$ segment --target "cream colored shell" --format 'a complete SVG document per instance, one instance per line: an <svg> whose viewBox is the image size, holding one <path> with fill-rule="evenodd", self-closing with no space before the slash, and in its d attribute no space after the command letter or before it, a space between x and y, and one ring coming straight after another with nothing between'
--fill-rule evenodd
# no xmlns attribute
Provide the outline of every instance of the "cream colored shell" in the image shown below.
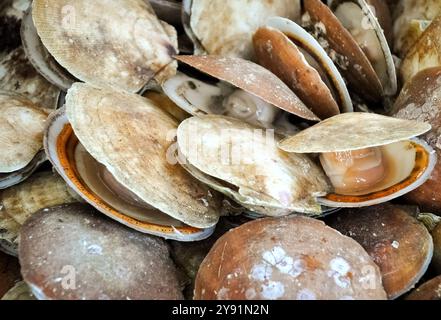
<svg viewBox="0 0 441 320"><path fill-rule="evenodd" d="M152 101L133 94L94 88L88 85L77 83L69 90L66 101L66 113L77 137L89 153L99 162L105 166L116 179L120 183L144 201L163 212L189 225L200 228L212 227L219 221L219 204L209 189L191 176L178 164L173 163L174 159L170 155L173 145L174 135L179 123L158 107Z"/></svg>

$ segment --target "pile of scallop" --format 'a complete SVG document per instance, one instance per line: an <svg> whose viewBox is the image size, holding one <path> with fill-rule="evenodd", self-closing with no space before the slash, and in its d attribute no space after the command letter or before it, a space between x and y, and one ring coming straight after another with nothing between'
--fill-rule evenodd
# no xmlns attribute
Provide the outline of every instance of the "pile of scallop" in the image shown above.
<svg viewBox="0 0 441 320"><path fill-rule="evenodd" d="M35 299L94 299L130 300L135 299L270 300L441 299L441 1L431 0L209 0L11 0L0 2L0 251L0 297L6 300Z"/></svg>

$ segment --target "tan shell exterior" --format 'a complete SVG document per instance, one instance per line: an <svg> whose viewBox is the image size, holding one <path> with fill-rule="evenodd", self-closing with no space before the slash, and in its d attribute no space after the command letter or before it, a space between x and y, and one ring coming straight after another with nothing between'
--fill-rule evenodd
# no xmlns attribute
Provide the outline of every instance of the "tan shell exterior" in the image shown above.
<svg viewBox="0 0 441 320"><path fill-rule="evenodd" d="M288 112L305 119L318 121L320 119L311 111L304 104L279 78L266 69L252 62L237 58L232 58L216 56L176 56L178 60L211 76L229 83L258 97L267 102Z"/></svg>
<svg viewBox="0 0 441 320"><path fill-rule="evenodd" d="M0 150L2 150L0 157L0 172L5 173L13 172L22 169L32 161L38 151L42 149L44 127L48 114L28 100L8 93L0 93Z"/></svg>
<svg viewBox="0 0 441 320"><path fill-rule="evenodd" d="M77 83L70 89L66 98L66 110L68 118L78 139L90 154L99 162L105 166L116 179L120 183L147 203L167 214L191 226L201 228L213 227L217 222L220 214L220 203L207 187L193 178L180 166L174 163L170 151L173 147L175 132L179 123L167 113L155 105L152 101L133 94L94 88L88 85Z"/></svg>
<svg viewBox="0 0 441 320"><path fill-rule="evenodd" d="M393 118L371 113L357 113L355 112L338 115L328 119L293 136L282 141L279 145L281 149L288 152L301 153L315 153L338 152L356 150L365 148L385 145L405 140L424 134L430 130L431 126L427 123Z"/></svg>
<svg viewBox="0 0 441 320"><path fill-rule="evenodd" d="M29 62L22 47L20 47L13 51L0 62L0 90L8 91L17 93L29 99L34 103L42 108L52 110L56 108L57 100L59 94L59 90L40 75Z"/></svg>
<svg viewBox="0 0 441 320"><path fill-rule="evenodd" d="M43 298L51 300L100 300L183 299L176 273L175 267L169 256L169 248L164 240L136 232L99 214L89 206L76 204L66 206L54 207L45 212L41 211L28 220L22 228L19 255L23 278L27 284L31 286L39 299ZM65 284L71 284L75 280L75 288L69 287ZM72 272L75 272L75 279L71 279Z"/></svg>
<svg viewBox="0 0 441 320"><path fill-rule="evenodd" d="M381 205L353 210L346 210L330 217L326 222L332 227L360 243L380 268L383 279L383 285L390 299L394 299L410 290L421 278L428 268L432 255L433 249L432 238L424 225L420 223L403 208L389 204Z"/></svg>
<svg viewBox="0 0 441 320"><path fill-rule="evenodd" d="M172 56L177 53L177 34L173 28L159 21L148 2L141 0L99 0L95 1L81 0L72 1L66 0L55 1L45 0L35 0L33 4L33 19L39 35L44 45L56 60L75 77L85 82L102 87L111 87L133 92L140 91L155 75L159 82L175 73L177 65L173 61ZM160 71L161 75L157 76Z"/></svg>
<svg viewBox="0 0 441 320"><path fill-rule="evenodd" d="M202 46L208 54L236 57L247 59L251 59L254 55L252 44L252 37L254 33L260 26L264 25L267 19L274 16L280 16L288 18L292 20L299 20L301 8L299 0L213 0L209 1L203 0L192 0L190 27Z"/></svg>
<svg viewBox="0 0 441 320"><path fill-rule="evenodd" d="M438 224L431 233L433 238L434 246L434 253L432 261L432 268L439 274L441 274L441 223L438 223Z"/></svg>
<svg viewBox="0 0 441 320"><path fill-rule="evenodd" d="M412 47L404 58L400 67L400 73L403 83L408 81L419 72L427 68L439 66L441 63L441 15L438 15L427 28L416 43Z"/></svg>
<svg viewBox="0 0 441 320"><path fill-rule="evenodd" d="M329 53L330 56L339 67L342 74L354 91L369 101L378 101L383 93L383 87L372 65L360 47L350 33L343 26L337 18L328 7L319 0L304 0L305 10L309 16L310 21L305 24L311 24L319 32L314 35Z"/></svg>
<svg viewBox="0 0 441 320"><path fill-rule="evenodd" d="M321 213L321 209L316 200L317 196L325 195L330 189L328 182L320 168L306 156L289 154L277 149L277 141L265 134L261 130L244 123L239 120L227 117L211 115L211 116L195 117L185 120L178 128L178 142L179 148L188 163L209 176L225 181L229 187L240 195L245 206L258 206L282 209L283 213L265 213L269 215L285 215L296 211L304 213Z"/></svg>
<svg viewBox="0 0 441 320"><path fill-rule="evenodd" d="M265 299L276 300L295 300L386 299L386 294L381 283L381 276L378 268L360 245L353 240L328 227L321 221L303 217L290 217L277 219L263 219L247 223L227 233L218 240L200 267L196 281L195 300L261 300ZM367 286L368 277L370 282Z"/></svg>
<svg viewBox="0 0 441 320"><path fill-rule="evenodd" d="M0 300L16 301L17 300L36 300L36 299L31 292L31 291L29 287L25 282L21 281L20 281L3 296Z"/></svg>
<svg viewBox="0 0 441 320"><path fill-rule="evenodd" d="M440 185L441 177L441 66L424 70L415 75L403 88L398 98L395 103L391 114L395 117L402 119L427 122L432 126L432 130L422 137L436 152L438 161L428 181L419 188L406 195L406 200L419 206L425 211L441 214L441 189Z"/></svg>

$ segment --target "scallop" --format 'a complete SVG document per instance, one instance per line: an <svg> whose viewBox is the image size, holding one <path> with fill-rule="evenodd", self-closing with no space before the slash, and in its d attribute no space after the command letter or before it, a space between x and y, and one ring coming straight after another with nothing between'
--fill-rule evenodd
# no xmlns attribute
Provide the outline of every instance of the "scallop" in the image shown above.
<svg viewBox="0 0 441 320"><path fill-rule="evenodd" d="M69 90L66 99L66 108L61 109L51 117L45 135L45 148L49 159L71 188L77 192L83 199L106 215L138 231L181 241L192 241L204 239L212 233L221 213L221 200L218 194L195 179L176 163L171 151L174 146L174 139L178 123L176 119L149 100L134 94L95 88L85 84L77 83Z"/></svg>
<svg viewBox="0 0 441 320"><path fill-rule="evenodd" d="M332 187L333 191L317 201L328 207L358 207L369 206L391 200L401 196L415 189L428 180L435 166L437 160L434 150L425 142L414 137L427 133L432 128L429 124L422 122L402 120L375 114L363 113L347 113L332 117L318 124L280 142L279 147L284 151L297 154L318 154L322 168L328 177Z"/></svg>

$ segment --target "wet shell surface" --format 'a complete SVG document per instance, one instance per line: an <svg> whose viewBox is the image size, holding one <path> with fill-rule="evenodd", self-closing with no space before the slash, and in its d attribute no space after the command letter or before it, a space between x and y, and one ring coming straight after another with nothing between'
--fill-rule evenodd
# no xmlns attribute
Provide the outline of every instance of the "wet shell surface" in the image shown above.
<svg viewBox="0 0 441 320"><path fill-rule="evenodd" d="M382 286L379 269L360 245L353 240L326 226L323 222L305 217L290 217L277 219L263 219L245 224L227 233L218 240L202 264L196 279L195 300L258 300L262 299L275 300L281 299L290 300L323 300L386 299L386 294Z"/></svg>
<svg viewBox="0 0 441 320"><path fill-rule="evenodd" d="M1 132L0 147L2 151L0 157L0 173L12 173L28 166L42 148L44 127L48 114L44 111L25 98L20 97L9 93L0 93L0 128Z"/></svg>
<svg viewBox="0 0 441 320"><path fill-rule="evenodd" d="M438 223L437 225L431 232L433 238L434 246L434 254L432 262L432 268L439 274L441 274L441 223Z"/></svg>
<svg viewBox="0 0 441 320"><path fill-rule="evenodd" d="M419 287L410 293L406 298L406 300L441 300L441 275L440 275L424 283Z"/></svg>
<svg viewBox="0 0 441 320"><path fill-rule="evenodd" d="M22 228L19 254L22 275L25 281L31 288L34 295L41 300L99 300L182 299L182 294L174 265L169 256L169 249L163 240L133 231L97 213L89 206L78 204L54 207L45 212L41 211L30 218Z"/></svg>
<svg viewBox="0 0 441 320"><path fill-rule="evenodd" d="M353 209L342 211L326 220L329 225L360 243L380 268L383 279L383 284L390 300L410 291L426 272L432 258L433 250L433 244L431 236L423 224L419 223L404 207L386 204L376 206L354 210Z"/></svg>
<svg viewBox="0 0 441 320"><path fill-rule="evenodd" d="M54 2L47 0L37 0L33 2L32 14L34 23L38 33L44 45L55 59L75 77L85 82L102 87L110 87L135 92L139 91L154 77L160 82L165 78L175 73L176 65L171 56L177 53L176 31L170 26L160 21L156 16L149 3L141 0L106 1L102 0L92 2L83 0L73 2L65 0ZM106 14L101 14L104 7ZM123 31L131 30L130 34Z"/></svg>
<svg viewBox="0 0 441 320"><path fill-rule="evenodd" d="M216 56L176 56L178 60L217 79L227 82L232 85L260 98L265 101L281 109L298 116L304 119L317 121L320 120L313 112L309 110L301 100L290 90L286 84L269 71L261 66L249 61L238 58L232 58Z"/></svg>
<svg viewBox="0 0 441 320"><path fill-rule="evenodd" d="M52 85L39 74L30 63L21 47L13 51L0 62L0 89L6 91L18 93L29 99L34 103L42 108L51 109L55 109L59 91L56 87Z"/></svg>
<svg viewBox="0 0 441 320"><path fill-rule="evenodd" d="M255 211L275 216L298 212L315 214L321 213L321 209L314 197L325 194L328 190L328 185L325 177L316 165L307 156L297 155L290 155L277 149L277 142L276 138L263 134L261 130L233 118L211 115L213 116L194 117L184 121L179 127L177 136L179 149L185 159L185 164L196 168L196 177L214 187L217 181L217 188L224 188L223 192L226 193L241 204Z"/></svg>
<svg viewBox="0 0 441 320"><path fill-rule="evenodd" d="M429 123L433 129L422 137L436 152L438 161L428 181L419 188L406 195L406 200L418 205L425 211L441 214L441 191L439 186L441 179L441 80L441 67L435 67L426 69L416 74L403 88L393 107L391 114L397 118L417 121Z"/></svg>
<svg viewBox="0 0 441 320"><path fill-rule="evenodd" d="M400 67L400 73L403 83L408 81L420 71L428 68L440 66L441 62L441 15L438 15L431 23L423 33L419 39L411 48L403 60Z"/></svg>
<svg viewBox="0 0 441 320"><path fill-rule="evenodd" d="M204 53L209 54L244 58L245 59L250 59L254 56L252 44L252 37L255 31L261 26L265 24L267 19L274 16L280 16L288 18L292 20L299 20L301 8L299 0L214 0L209 1L201 0L183 0L184 10L184 24L187 28L187 32L196 44L197 54Z"/></svg>

